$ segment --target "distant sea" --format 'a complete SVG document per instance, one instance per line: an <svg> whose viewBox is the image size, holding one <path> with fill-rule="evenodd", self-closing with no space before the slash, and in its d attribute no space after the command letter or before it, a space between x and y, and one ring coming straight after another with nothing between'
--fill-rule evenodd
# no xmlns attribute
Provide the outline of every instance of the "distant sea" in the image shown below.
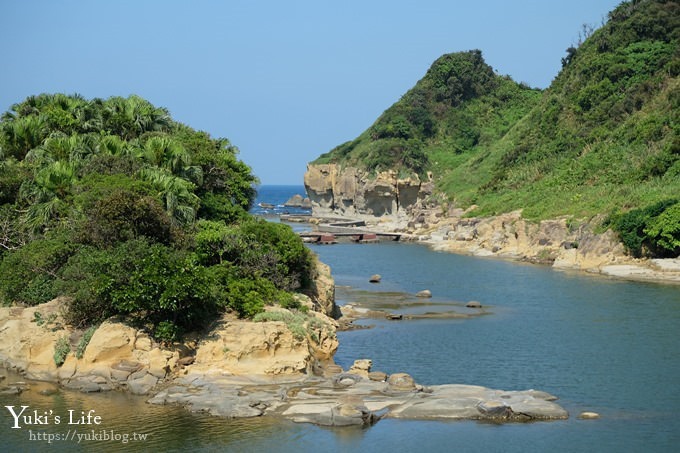
<svg viewBox="0 0 680 453"><path fill-rule="evenodd" d="M251 210L253 214L267 217L270 216L277 216L283 214L299 214L310 213L311 210L284 206L287 201L296 194L306 198L305 186L301 185L262 185L257 187L257 195L254 206Z"/></svg>

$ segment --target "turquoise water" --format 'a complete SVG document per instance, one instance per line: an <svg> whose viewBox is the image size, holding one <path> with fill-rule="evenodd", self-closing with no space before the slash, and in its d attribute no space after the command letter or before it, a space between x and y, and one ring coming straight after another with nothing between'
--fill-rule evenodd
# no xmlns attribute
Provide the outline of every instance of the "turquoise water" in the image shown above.
<svg viewBox="0 0 680 453"><path fill-rule="evenodd" d="M471 319L453 320L363 321L374 328L339 333L341 345L335 360L346 368L357 358L373 358L374 369L390 373L404 370L422 384L467 383L509 390L535 388L555 394L572 416L564 421L498 425L472 422L456 422L383 420L368 429L331 429L271 419L231 420L190 413L180 408L150 406L141 398L112 393L85 395L63 391L44 397L36 386L19 396L0 395L0 451L359 451L473 451L510 452L541 451L655 452L678 451L680 433L680 286L629 282L552 270L546 267L434 252L417 244L382 243L311 246L332 269L337 284L370 291L433 291L433 302L478 300L493 314ZM117 434L145 433L150 435L144 442L103 441L51 443L29 439L28 431L10 429L12 419L2 406L13 404L62 412L94 409L104 418L101 427ZM575 418L584 409L601 413L601 420L583 421ZM376 273L383 275L380 285L368 284L368 277ZM67 432L58 425L43 429L51 433ZM11 374L7 380L19 379Z"/></svg>

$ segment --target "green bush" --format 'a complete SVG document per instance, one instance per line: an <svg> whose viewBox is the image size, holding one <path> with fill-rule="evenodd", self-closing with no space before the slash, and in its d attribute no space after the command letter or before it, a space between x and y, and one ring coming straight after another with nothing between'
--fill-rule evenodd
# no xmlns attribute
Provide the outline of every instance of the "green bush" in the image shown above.
<svg viewBox="0 0 680 453"><path fill-rule="evenodd" d="M279 321L284 322L295 338L301 340L309 336L314 342L318 343L319 339L318 330L324 330L328 332L332 331L329 325L314 316L300 312L278 311L270 311L260 313L254 316L253 321L258 322Z"/></svg>
<svg viewBox="0 0 680 453"><path fill-rule="evenodd" d="M84 353L92 337L99 326L95 325L96 326L92 326L85 331L79 341L76 351L76 358L81 359L84 355Z"/></svg>
<svg viewBox="0 0 680 453"><path fill-rule="evenodd" d="M650 220L644 230L644 232L653 244L654 243L661 250L661 254L672 257L680 256L680 203L677 203L665 209L663 213Z"/></svg>
<svg viewBox="0 0 680 453"><path fill-rule="evenodd" d="M266 279L273 283L276 288L286 291L293 291L308 287L310 281L312 265L310 252L299 237L295 234L289 226L283 224L268 222L262 219L250 218L237 225L221 231L223 239L220 251L222 259L239 267L242 277L248 277L252 276Z"/></svg>
<svg viewBox="0 0 680 453"><path fill-rule="evenodd" d="M70 352L71 348L68 336L63 336L58 339L55 345L54 353L53 358L55 363L58 368L64 363L67 356Z"/></svg>
<svg viewBox="0 0 680 453"><path fill-rule="evenodd" d="M154 331L154 336L157 340L168 343L175 341L180 337L181 333L181 329L174 323L170 321L161 321L155 326Z"/></svg>
<svg viewBox="0 0 680 453"><path fill-rule="evenodd" d="M35 305L52 300L57 294L53 288L53 284L60 269L73 253L77 247L66 234L54 234L47 238L33 241L10 253L4 255L0 265L0 304L7 305L17 302Z"/></svg>
<svg viewBox="0 0 680 453"><path fill-rule="evenodd" d="M242 278L233 280L229 282L226 288L226 300L228 307L236 311L242 317L252 317L264 310L265 305L273 303L279 293L271 282L263 278L254 277L253 279Z"/></svg>
<svg viewBox="0 0 680 453"><path fill-rule="evenodd" d="M122 314L139 323L147 322L154 326L170 321L182 330L202 329L220 310L214 286L213 276L207 268L197 265L191 255L144 239L137 239L120 244L107 251L84 247L65 266L58 287L63 293L73 296L66 315L68 321L77 325L85 325L99 322L115 314Z"/></svg>
<svg viewBox="0 0 680 453"><path fill-rule="evenodd" d="M644 208L635 209L623 214L611 215L607 222L620 236L622 241L629 253L635 257L641 257L646 255L677 256L680 246L680 204L675 200L665 200Z"/></svg>

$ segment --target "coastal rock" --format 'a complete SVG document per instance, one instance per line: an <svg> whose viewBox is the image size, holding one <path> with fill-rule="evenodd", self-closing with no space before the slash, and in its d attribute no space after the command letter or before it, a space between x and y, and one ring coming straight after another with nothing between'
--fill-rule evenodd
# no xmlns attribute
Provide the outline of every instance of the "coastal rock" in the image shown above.
<svg viewBox="0 0 680 453"><path fill-rule="evenodd" d="M465 306L468 308L482 308L482 304L480 302L476 301L468 301Z"/></svg>
<svg viewBox="0 0 680 453"><path fill-rule="evenodd" d="M331 270L329 266L315 258L314 267L314 277L311 283L309 293L314 305L313 307L314 311L318 311L333 319L338 319L341 315L340 309L335 302L335 283L331 274Z"/></svg>
<svg viewBox="0 0 680 453"><path fill-rule="evenodd" d="M24 372L27 378L48 381L57 379L58 369L54 360L55 344L59 338L68 337L70 332L63 327L64 323L60 315L63 299L56 299L50 302L33 307L0 307L0 362L16 368ZM44 320L51 319L51 322L37 323L38 319Z"/></svg>
<svg viewBox="0 0 680 453"><path fill-rule="evenodd" d="M333 320L319 313L315 313L319 320L329 326L315 330L316 341L306 338L297 338L283 321L254 322L226 316L197 346L194 363L186 367L193 372L198 372L216 369L238 375L282 375L312 372L312 367L319 361L331 361L339 343L334 333Z"/></svg>
<svg viewBox="0 0 680 453"><path fill-rule="evenodd" d="M402 179L395 170L387 171L373 175L363 170L353 167L341 167L335 164L325 164L315 165L309 164L304 177L305 189L310 199L314 215L319 216L339 215L348 216L369 216L373 217L390 216L399 216L424 199L431 193L432 186L429 182L423 183L416 173Z"/></svg>
<svg viewBox="0 0 680 453"><path fill-rule="evenodd" d="M291 197L291 198L287 200L284 204L285 207L301 207L303 202L303 198L300 194L296 194Z"/></svg>
<svg viewBox="0 0 680 453"><path fill-rule="evenodd" d="M151 374L145 372L143 376L135 379L131 378L135 375L131 375L127 382L128 389L132 394L143 395L148 394L151 389L158 383L159 379Z"/></svg>
<svg viewBox="0 0 680 453"><path fill-rule="evenodd" d="M579 414L578 418L581 419L588 420L599 419L601 415L595 412L588 411L584 411Z"/></svg>
<svg viewBox="0 0 680 453"><path fill-rule="evenodd" d="M374 283L379 283L381 280L381 275L377 274L373 274L369 279L369 282Z"/></svg>
<svg viewBox="0 0 680 453"><path fill-rule="evenodd" d="M354 364L350 368L348 372L351 373L366 377L368 377L372 366L372 360L368 359L361 359L359 360L355 360Z"/></svg>
<svg viewBox="0 0 680 453"><path fill-rule="evenodd" d="M431 298L432 296L432 294L430 290L423 290L416 293L416 297L423 298Z"/></svg>
<svg viewBox="0 0 680 453"><path fill-rule="evenodd" d="M95 331L87 347L83 356L84 363L89 364L114 361L117 362L122 359L131 358L134 347L136 335L136 330L121 323L106 321Z"/></svg>
<svg viewBox="0 0 680 453"><path fill-rule="evenodd" d="M409 374L405 373L395 373L390 375L387 381L389 390L402 392L403 391L411 391L415 389L416 385L414 380Z"/></svg>
<svg viewBox="0 0 680 453"><path fill-rule="evenodd" d="M385 382L387 379L387 374L383 372L378 371L368 372L368 378L373 381L381 382Z"/></svg>

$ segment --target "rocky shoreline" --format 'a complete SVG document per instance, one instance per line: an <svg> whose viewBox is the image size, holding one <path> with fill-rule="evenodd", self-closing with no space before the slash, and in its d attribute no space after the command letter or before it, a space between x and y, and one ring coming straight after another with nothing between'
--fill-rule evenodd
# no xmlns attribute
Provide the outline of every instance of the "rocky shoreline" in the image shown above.
<svg viewBox="0 0 680 453"><path fill-rule="evenodd" d="M544 264L560 270L573 270L622 279L680 284L680 258L659 260L635 259L627 255L623 245L611 230L600 232L596 230L597 219L580 221L569 217L533 222L523 219L521 210L490 217L468 217L476 205L464 210L437 200L433 178L423 180L415 174L404 176L394 171L386 171L373 175L359 168L340 166L336 164L309 164L304 177L304 184L312 205L312 223L322 224L329 218L364 222L372 232L401 233L401 240L422 241L436 250L485 257L492 257Z"/></svg>
<svg viewBox="0 0 680 453"><path fill-rule="evenodd" d="M114 319L108 320L96 328L87 343L83 342L84 332L67 326L60 315L65 300L59 299L34 307L0 307L0 366L20 373L27 379L57 383L62 389L86 392L124 391L149 397L149 403L181 405L191 411L204 412L223 417L277 416L296 421L328 426L371 425L382 418L491 420L497 422L509 422L566 419L569 413L555 402L556 397L537 390L515 391L495 390L477 386L456 384L429 386L418 385L408 374L373 371L371 360L359 359L346 371L332 361L338 344L335 334L339 324L334 318L342 318L334 302L335 288L328 267L320 264L314 298L300 297L309 310L301 324L306 333L301 336L286 319L293 319L295 315L284 309L275 309L283 320L261 322L245 321L227 314L208 332L188 338L183 344L159 345L142 329L136 329ZM0 394L18 394L32 389L30 384L3 386L0 382ZM65 342L70 345L57 366L57 356Z"/></svg>
<svg viewBox="0 0 680 453"><path fill-rule="evenodd" d="M465 217L466 211L454 210L446 216L435 210L421 210L415 220L392 217L373 218L369 216L343 217L337 213L332 217L335 222L339 217L347 221L363 221L366 230L381 233L400 233L402 241L420 242L438 251L482 257L488 257L546 265L556 270L584 272L588 274L627 280L676 284L680 283L680 258L655 259L633 258L626 254L623 246L611 229L601 233L595 232L593 226L588 223L573 225L568 218L564 218L531 223L522 218L520 211L484 218ZM310 221L316 228L323 230L326 217L313 217Z"/></svg>

